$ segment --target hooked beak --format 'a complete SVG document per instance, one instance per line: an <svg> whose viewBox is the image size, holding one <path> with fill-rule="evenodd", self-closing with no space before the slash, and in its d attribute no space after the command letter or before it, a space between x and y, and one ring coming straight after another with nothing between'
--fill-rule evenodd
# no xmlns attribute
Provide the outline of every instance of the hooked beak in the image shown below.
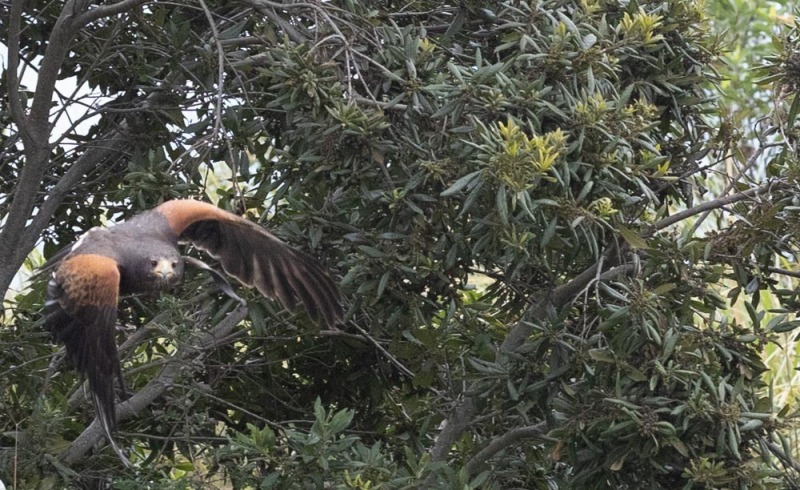
<svg viewBox="0 0 800 490"><path fill-rule="evenodd" d="M175 271L172 264L172 261L167 259L159 259L153 270L154 274L161 279L166 280L170 279L175 276Z"/></svg>

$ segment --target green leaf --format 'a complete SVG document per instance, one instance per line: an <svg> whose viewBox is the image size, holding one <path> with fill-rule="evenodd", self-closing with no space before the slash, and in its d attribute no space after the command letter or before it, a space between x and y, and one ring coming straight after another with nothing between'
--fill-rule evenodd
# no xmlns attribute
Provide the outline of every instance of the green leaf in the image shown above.
<svg viewBox="0 0 800 490"><path fill-rule="evenodd" d="M338 411L334 414L329 424L329 429L332 433L336 434L341 432L349 426L352 421L355 411L347 409Z"/></svg>
<svg viewBox="0 0 800 490"><path fill-rule="evenodd" d="M788 332L800 327L800 320L792 320L788 321L782 322L774 326L771 330L776 333L783 333Z"/></svg>
<svg viewBox="0 0 800 490"><path fill-rule="evenodd" d="M496 208L501 221L504 225L508 225L508 206L506 196L506 189L505 185L500 185L497 192L496 197Z"/></svg>
<svg viewBox="0 0 800 490"><path fill-rule="evenodd" d="M367 255L374 258L382 258L386 257L386 254L374 247L365 245L360 245L356 248L362 252Z"/></svg>
<svg viewBox="0 0 800 490"><path fill-rule="evenodd" d="M390 271L386 271L382 276L378 284L378 287L375 294L375 301L378 301L382 296L388 284L391 275Z"/></svg>
<svg viewBox="0 0 800 490"><path fill-rule="evenodd" d="M677 283L666 283L660 285L653 290L653 293L657 295L661 296L673 290L677 287Z"/></svg>
<svg viewBox="0 0 800 490"><path fill-rule="evenodd" d="M547 248L550 242L555 235L558 223L558 217L553 217L550 221L541 238L540 245L543 248Z"/></svg>
<svg viewBox="0 0 800 490"><path fill-rule="evenodd" d="M640 237L638 233L624 226L618 227L618 231L623 238L628 244L630 246L635 249L645 250L645 249L649 248L647 243L644 239Z"/></svg>
<svg viewBox="0 0 800 490"><path fill-rule="evenodd" d="M439 194L442 197L448 197L457 193L471 185L474 181L480 177L483 171L482 169L470 173L460 178L453 183L449 188Z"/></svg>
<svg viewBox="0 0 800 490"><path fill-rule="evenodd" d="M589 349L588 353L591 358L596 361L608 363L616 363L616 360L612 352L607 349Z"/></svg>
<svg viewBox="0 0 800 490"><path fill-rule="evenodd" d="M622 406L632 410L641 410L641 406L631 402L625 400L614 398L604 398L603 401L613 404Z"/></svg>

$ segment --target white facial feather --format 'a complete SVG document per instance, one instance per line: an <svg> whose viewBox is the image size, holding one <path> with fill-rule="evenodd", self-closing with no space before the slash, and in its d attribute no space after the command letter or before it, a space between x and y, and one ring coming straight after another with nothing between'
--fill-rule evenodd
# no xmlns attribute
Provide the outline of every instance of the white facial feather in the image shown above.
<svg viewBox="0 0 800 490"><path fill-rule="evenodd" d="M82 235L81 236L71 248L70 251L74 251L80 247L83 243L87 236L91 233L96 230L100 230L102 228L98 227L93 227Z"/></svg>

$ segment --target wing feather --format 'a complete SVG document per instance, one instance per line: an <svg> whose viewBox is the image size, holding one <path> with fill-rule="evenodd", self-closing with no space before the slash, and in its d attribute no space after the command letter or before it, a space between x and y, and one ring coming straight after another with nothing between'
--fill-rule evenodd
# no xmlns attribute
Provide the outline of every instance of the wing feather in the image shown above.
<svg viewBox="0 0 800 490"><path fill-rule="evenodd" d="M312 319L321 320L332 326L341 321L343 317L340 294L335 284L328 274L314 258L290 247L263 228L231 213L222 210L210 204L188 200L174 200L163 204L155 209L164 215L173 231L181 241L189 241L218 259L224 271L249 287L254 287L265 296L277 299L288 309L292 309L301 301Z"/></svg>
<svg viewBox="0 0 800 490"><path fill-rule="evenodd" d="M65 344L68 359L82 376L88 379L91 396L97 416L109 442L125 463L130 464L113 439L112 432L116 425L114 378L118 378L122 383L122 374L114 335L119 291L120 275L116 261L108 257L94 254L79 254L66 257L56 265L47 286L47 299L45 305L45 326L61 342Z"/></svg>
<svg viewBox="0 0 800 490"><path fill-rule="evenodd" d="M266 276L274 287L276 295L284 306L289 309L294 309L297 303L293 292L288 280L278 264L274 262L269 262L262 266L268 270L268 273Z"/></svg>

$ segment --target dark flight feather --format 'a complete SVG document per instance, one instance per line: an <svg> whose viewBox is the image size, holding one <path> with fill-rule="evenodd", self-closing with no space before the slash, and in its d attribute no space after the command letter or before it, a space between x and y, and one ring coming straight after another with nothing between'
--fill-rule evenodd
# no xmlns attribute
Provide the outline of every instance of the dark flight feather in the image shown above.
<svg viewBox="0 0 800 490"><path fill-rule="evenodd" d="M45 325L66 348L67 358L81 375L88 380L90 393L97 416L109 442L126 465L131 465L111 436L116 424L114 380L115 375L124 387L121 369L114 336L116 319L119 284L119 273L116 262L111 258L90 254L78 254L64 260L53 273L47 285L48 299L45 305Z"/></svg>
<svg viewBox="0 0 800 490"><path fill-rule="evenodd" d="M228 274L235 277L246 286L255 287L265 296L278 299L288 309L294 309L298 302L302 302L311 318L317 321L323 320L331 327L342 320L341 302L337 288L315 259L286 245L264 229L247 221L200 221L191 225L181 234L181 238L188 240L217 259Z"/></svg>

